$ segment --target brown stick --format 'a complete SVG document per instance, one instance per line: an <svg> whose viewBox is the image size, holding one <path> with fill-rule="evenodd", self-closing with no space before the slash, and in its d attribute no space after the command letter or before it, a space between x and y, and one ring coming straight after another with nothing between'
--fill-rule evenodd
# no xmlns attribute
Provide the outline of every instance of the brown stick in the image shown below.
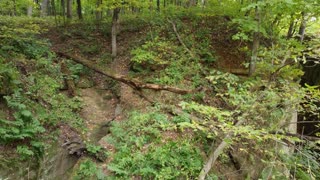
<svg viewBox="0 0 320 180"><path fill-rule="evenodd" d="M224 140L226 140L230 139L232 136L232 132L229 132L222 141L216 149L209 155L209 159L208 160L201 171L199 175L198 180L204 180L206 176L209 172L210 171L212 166L215 162L219 156L223 151L229 144ZM235 124L235 127L239 126L244 122L242 119ZM214 143L213 143L210 149L213 149L214 147Z"/></svg>
<svg viewBox="0 0 320 180"><path fill-rule="evenodd" d="M193 59L195 56L192 52L186 45L183 41L178 32L176 27L175 23L168 19L166 20L170 23L171 23L172 26L177 38L178 38L178 40L183 47L184 47Z"/></svg>
<svg viewBox="0 0 320 180"><path fill-rule="evenodd" d="M72 55L62 52L54 52L58 55L62 57L70 59L87 67L90 69L94 70L94 71L113 79L119 81L128 85L134 89L138 90L145 89L150 89L160 91L158 90L163 90L179 94L186 94L191 93L194 91L192 90L180 89L180 88L163 85L154 84L148 83L144 83L140 81L133 79L131 79L125 76L116 74L111 71L113 70L103 69L101 68L89 61L84 59L83 58L76 55Z"/></svg>

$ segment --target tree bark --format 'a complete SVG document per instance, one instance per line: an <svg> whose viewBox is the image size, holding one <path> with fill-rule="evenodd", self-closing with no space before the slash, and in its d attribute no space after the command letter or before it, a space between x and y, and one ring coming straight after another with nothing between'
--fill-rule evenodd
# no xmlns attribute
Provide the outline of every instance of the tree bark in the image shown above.
<svg viewBox="0 0 320 180"><path fill-rule="evenodd" d="M196 4L196 0L189 0L189 7L195 6Z"/></svg>
<svg viewBox="0 0 320 180"><path fill-rule="evenodd" d="M27 9L27 15L28 17L32 17L33 8L32 5L29 5Z"/></svg>
<svg viewBox="0 0 320 180"><path fill-rule="evenodd" d="M292 37L294 33L294 18L292 14L291 16L290 25L289 26L287 34L287 39L293 38Z"/></svg>
<svg viewBox="0 0 320 180"><path fill-rule="evenodd" d="M77 14L79 19L82 20L83 19L82 12L81 0L77 0Z"/></svg>
<svg viewBox="0 0 320 180"><path fill-rule="evenodd" d="M102 18L102 11L100 9L101 3L102 5L102 0L96 0L96 9L97 7L95 14L96 12L96 20L99 22Z"/></svg>
<svg viewBox="0 0 320 180"><path fill-rule="evenodd" d="M249 76L250 76L255 72L256 68L256 63L258 55L258 51L260 43L260 24L261 22L260 13L258 9L258 7L256 7L255 10L255 19L257 23L257 31L253 33L253 37L252 52L249 68Z"/></svg>
<svg viewBox="0 0 320 180"><path fill-rule="evenodd" d="M305 34L306 24L305 14L303 11L301 14L301 22L299 30L299 38L300 42L303 42Z"/></svg>
<svg viewBox="0 0 320 180"><path fill-rule="evenodd" d="M16 7L16 0L13 0L13 11L12 16L16 16L16 10L17 12Z"/></svg>
<svg viewBox="0 0 320 180"><path fill-rule="evenodd" d="M160 0L157 0L157 11L160 11Z"/></svg>
<svg viewBox="0 0 320 180"><path fill-rule="evenodd" d="M72 0L67 0L67 18L70 19L72 18Z"/></svg>
<svg viewBox="0 0 320 180"><path fill-rule="evenodd" d="M205 0L201 0L201 5L203 9L205 5Z"/></svg>
<svg viewBox="0 0 320 180"><path fill-rule="evenodd" d="M112 25L112 33L111 31L112 39L112 57L116 57L117 55L117 32L118 22L120 10L120 8L116 8L113 10Z"/></svg>
<svg viewBox="0 0 320 180"><path fill-rule="evenodd" d="M65 0L61 0L61 16L64 17L65 15Z"/></svg>
<svg viewBox="0 0 320 180"><path fill-rule="evenodd" d="M125 76L116 74L109 69L103 69L89 61L75 55L65 54L67 53L57 51L56 54L62 57L70 59L87 67L90 69L94 70L96 72L118 81L119 81L128 85L134 89L139 91L143 89L150 89L160 91L158 90L163 90L171 92L178 94L186 94L194 92L193 90L187 90L175 87L168 86L164 85L152 84L148 83L144 83L140 81L133 79L131 79Z"/></svg>
<svg viewBox="0 0 320 180"><path fill-rule="evenodd" d="M47 16L47 15L48 11L47 13L48 9L48 1L50 0L43 0L41 4L41 17L43 17Z"/></svg>

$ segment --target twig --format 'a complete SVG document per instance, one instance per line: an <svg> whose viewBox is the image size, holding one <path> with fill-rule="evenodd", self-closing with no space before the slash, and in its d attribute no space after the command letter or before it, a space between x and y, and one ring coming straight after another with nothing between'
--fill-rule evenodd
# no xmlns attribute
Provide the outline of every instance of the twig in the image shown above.
<svg viewBox="0 0 320 180"><path fill-rule="evenodd" d="M190 55L192 58L195 58L195 56L192 52L186 45L183 41L178 32L176 26L174 22L168 19L167 20L172 26L177 38L178 38L178 39L180 43L186 50Z"/></svg>
<svg viewBox="0 0 320 180"><path fill-rule="evenodd" d="M273 81L278 74L283 68L287 66L292 65L296 62L293 61L291 62L290 62L281 66L277 69L270 75L269 82Z"/></svg>

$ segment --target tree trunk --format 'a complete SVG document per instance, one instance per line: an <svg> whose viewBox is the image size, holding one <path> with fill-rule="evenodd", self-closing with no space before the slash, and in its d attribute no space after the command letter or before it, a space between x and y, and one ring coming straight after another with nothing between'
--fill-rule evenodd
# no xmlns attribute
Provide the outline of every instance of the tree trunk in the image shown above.
<svg viewBox="0 0 320 180"><path fill-rule="evenodd" d="M196 4L196 0L189 0L189 7L195 6Z"/></svg>
<svg viewBox="0 0 320 180"><path fill-rule="evenodd" d="M160 0L157 0L157 10L160 11Z"/></svg>
<svg viewBox="0 0 320 180"><path fill-rule="evenodd" d="M61 16L64 17L65 15L65 0L61 0Z"/></svg>
<svg viewBox="0 0 320 180"><path fill-rule="evenodd" d="M81 0L77 0L77 11L78 17L80 20L83 19L82 15L82 11Z"/></svg>
<svg viewBox="0 0 320 180"><path fill-rule="evenodd" d="M117 55L117 38L116 40L117 34L117 29L119 16L120 10L120 8L116 8L113 10L112 25L112 33L111 31L112 39L112 57L116 57Z"/></svg>
<svg viewBox="0 0 320 180"><path fill-rule="evenodd" d="M102 3L102 0L96 0L96 9L97 7L96 12L96 20L99 22L102 18L102 12L100 7Z"/></svg>
<svg viewBox="0 0 320 180"><path fill-rule="evenodd" d="M56 9L55 0L53 0L51 1L52 11L53 16L54 14L55 25L58 26L57 13Z"/></svg>
<svg viewBox="0 0 320 180"><path fill-rule="evenodd" d="M47 13L48 9L48 1L50 0L43 0L41 4L41 17L43 17L47 16L48 12Z"/></svg>
<svg viewBox="0 0 320 180"><path fill-rule="evenodd" d="M32 5L29 5L27 9L27 16L30 17L32 16L33 9Z"/></svg>
<svg viewBox="0 0 320 180"><path fill-rule="evenodd" d="M294 19L293 15L291 15L291 19L287 34L287 39L293 38L292 37L294 33Z"/></svg>
<svg viewBox="0 0 320 180"><path fill-rule="evenodd" d="M16 0L13 0L13 11L12 15L15 16L16 16L16 10L17 12L16 7Z"/></svg>
<svg viewBox="0 0 320 180"><path fill-rule="evenodd" d="M201 7L204 8L205 4L205 0L201 0Z"/></svg>
<svg viewBox="0 0 320 180"><path fill-rule="evenodd" d="M305 14L303 11L301 14L302 18L301 16L301 22L299 30L299 38L300 42L303 42L305 34L306 24Z"/></svg>
<svg viewBox="0 0 320 180"><path fill-rule="evenodd" d="M70 19L72 18L72 0L67 0L67 18Z"/></svg>
<svg viewBox="0 0 320 180"><path fill-rule="evenodd" d="M65 25L66 19L65 17L66 13L66 1L65 0L61 0L61 17L63 18L63 22Z"/></svg>
<svg viewBox="0 0 320 180"><path fill-rule="evenodd" d="M55 16L56 19L56 14L55 5L55 0L51 0L49 3L50 5L50 15L51 15Z"/></svg>
<svg viewBox="0 0 320 180"><path fill-rule="evenodd" d="M260 17L260 13L258 9L258 7L256 7L255 10L255 19L257 23L258 29L258 31L254 32L253 36L252 53L249 68L249 76L250 76L254 73L256 68L256 64L258 53L258 51L260 43L260 25L261 21Z"/></svg>

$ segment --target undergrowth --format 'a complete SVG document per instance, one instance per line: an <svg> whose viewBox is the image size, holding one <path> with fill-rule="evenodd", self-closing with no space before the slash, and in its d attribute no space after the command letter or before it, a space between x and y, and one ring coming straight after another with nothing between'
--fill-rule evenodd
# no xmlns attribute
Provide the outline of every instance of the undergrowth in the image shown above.
<svg viewBox="0 0 320 180"><path fill-rule="evenodd" d="M59 64L55 63L55 55L49 50L50 44L45 40L39 40L38 35L44 32L46 27L51 25L46 20L34 18L25 18L1 17L0 20L1 27L0 35L1 39L0 58L0 93L4 100L0 102L6 107L5 114L0 120L0 145L6 145L10 144L20 156L21 160L25 160L31 158L41 158L44 153L45 148L50 147L46 142L50 136L42 136L45 134L49 135L48 127L52 127L57 125L62 122L67 123L75 127L80 127L82 120L76 112L81 108L81 101L78 97L70 98L60 92L63 77L61 74Z"/></svg>
<svg viewBox="0 0 320 180"><path fill-rule="evenodd" d="M113 158L112 162L108 164L108 169L114 173L116 178L127 178L135 176L154 179L174 179L181 178L186 179L195 178L201 169L202 159L199 148L194 137L190 136L190 138L176 137L166 137L165 132L173 132L174 134L175 121L170 120L167 115L155 110L148 113L132 112L125 122L113 122L111 129L111 134L104 140L110 143L116 148L116 152L109 155Z"/></svg>

